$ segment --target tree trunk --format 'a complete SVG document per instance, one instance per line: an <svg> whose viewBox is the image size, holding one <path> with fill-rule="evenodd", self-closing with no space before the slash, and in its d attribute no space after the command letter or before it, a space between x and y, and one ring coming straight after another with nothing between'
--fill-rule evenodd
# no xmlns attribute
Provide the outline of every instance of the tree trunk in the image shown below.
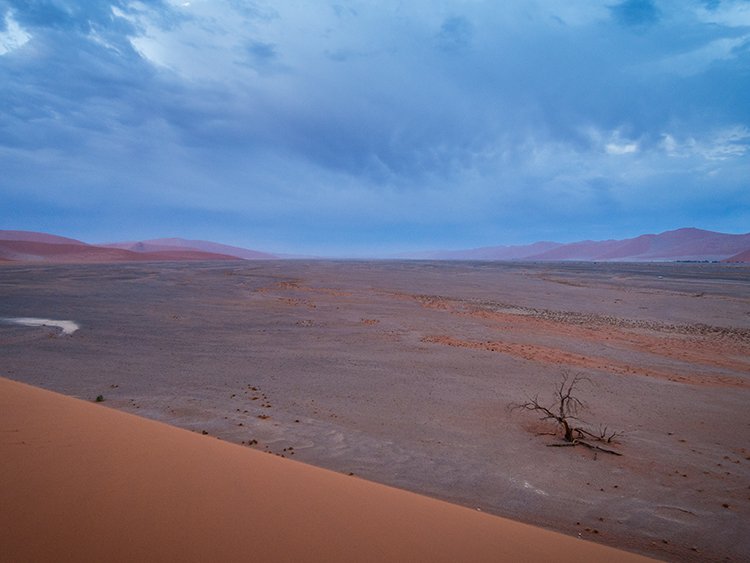
<svg viewBox="0 0 750 563"><path fill-rule="evenodd" d="M559 421L563 427L564 431L564 437L565 441L569 442L573 442L574 441L573 434L573 430L569 425L566 420L562 419L559 420Z"/></svg>

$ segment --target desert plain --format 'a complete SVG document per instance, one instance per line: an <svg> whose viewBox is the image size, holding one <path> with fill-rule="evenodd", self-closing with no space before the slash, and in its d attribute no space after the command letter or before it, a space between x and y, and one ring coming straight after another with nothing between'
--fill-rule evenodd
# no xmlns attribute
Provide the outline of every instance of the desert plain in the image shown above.
<svg viewBox="0 0 750 563"><path fill-rule="evenodd" d="M193 431L200 440L222 440L423 495L669 561L748 561L750 550L750 266L738 264L523 263L387 261L291 261L91 264L10 264L0 267L0 318L40 318L75 322L79 329L67 334L58 326L26 326L0 321L0 376L90 401L102 396L102 405ZM559 442L554 426L512 406L534 397L551 406L555 389L564 373L584 377L577 389L587 408L580 415L594 432L605 427L619 434L610 446L620 457L580 447L547 447Z"/></svg>

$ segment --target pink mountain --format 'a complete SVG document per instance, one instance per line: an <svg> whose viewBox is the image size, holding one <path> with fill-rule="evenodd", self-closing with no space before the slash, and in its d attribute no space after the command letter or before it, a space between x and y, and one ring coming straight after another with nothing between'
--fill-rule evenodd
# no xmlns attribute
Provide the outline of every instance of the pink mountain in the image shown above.
<svg viewBox="0 0 750 563"><path fill-rule="evenodd" d="M749 249L723 260L725 262L750 262L750 249Z"/></svg>
<svg viewBox="0 0 750 563"><path fill-rule="evenodd" d="M410 255L409 258L424 259L453 260L519 260L560 247L561 243L543 241L527 245L483 247L479 248L465 250L428 252Z"/></svg>
<svg viewBox="0 0 750 563"><path fill-rule="evenodd" d="M0 241L19 241L34 242L52 244L62 244L87 245L84 242L74 239L45 233L29 231L7 230L0 230Z"/></svg>
<svg viewBox="0 0 750 563"><path fill-rule="evenodd" d="M152 261L191 261L214 260L238 260L235 256L190 249L171 248L163 251L143 252L135 252L131 250L90 245L74 239L41 233L21 231L0 231L0 261L5 262L81 263L115 262Z"/></svg>
<svg viewBox="0 0 750 563"><path fill-rule="evenodd" d="M691 261L715 261L724 260L750 249L750 234L727 234L692 228L684 228L657 234L648 234L629 239L617 240L593 241L589 240L565 244L550 242L540 242L523 246L501 246L464 250L427 253L410 257L417 258L456 260L519 260L542 261Z"/></svg>
<svg viewBox="0 0 750 563"><path fill-rule="evenodd" d="M230 256L247 260L257 260L276 259L275 255L249 249L207 241L176 238L163 238L133 242L119 242L100 245L111 248L119 248L141 253L148 252L157 252L181 250L187 250L205 252Z"/></svg>
<svg viewBox="0 0 750 563"><path fill-rule="evenodd" d="M692 228L684 228L655 235L649 234L629 239L600 241L585 241L568 244L539 254L527 257L531 260L649 261L700 260L722 260L750 248L750 233L738 235L720 233Z"/></svg>

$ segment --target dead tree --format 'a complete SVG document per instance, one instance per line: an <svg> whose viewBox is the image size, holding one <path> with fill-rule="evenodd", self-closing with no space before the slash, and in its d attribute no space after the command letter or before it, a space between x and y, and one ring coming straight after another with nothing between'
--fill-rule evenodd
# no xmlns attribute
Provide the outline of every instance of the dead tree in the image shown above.
<svg viewBox="0 0 750 563"><path fill-rule="evenodd" d="M579 418L579 413L587 409L584 402L576 396L576 387L583 381L590 381L587 377L575 376L571 378L569 374L565 373L555 391L554 401L550 406L546 406L539 401L538 394L524 403L510 405L512 410L524 410L542 414L539 420L548 421L554 421L562 433L563 443L547 444L551 447L560 447L581 445L590 449L620 456L619 452L591 443L591 440L606 443L612 443L622 433L610 430L605 426L600 426L597 433L582 426L586 422Z"/></svg>

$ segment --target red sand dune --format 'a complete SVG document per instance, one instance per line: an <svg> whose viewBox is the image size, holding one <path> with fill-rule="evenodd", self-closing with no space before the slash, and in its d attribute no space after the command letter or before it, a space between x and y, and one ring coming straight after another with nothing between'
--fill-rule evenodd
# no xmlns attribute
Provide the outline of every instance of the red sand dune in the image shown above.
<svg viewBox="0 0 750 563"><path fill-rule="evenodd" d="M86 245L82 241L70 238L44 233L29 231L0 230L0 241L18 241L37 242L51 244L71 244Z"/></svg>
<svg viewBox="0 0 750 563"><path fill-rule="evenodd" d="M458 251L426 253L416 258L470 260L594 261L663 261L686 260L722 260L750 248L750 233L738 235L720 233L692 228L684 228L657 234L646 234L630 239L597 241L587 240L565 244L546 242L540 242L523 246L502 246Z"/></svg>
<svg viewBox="0 0 750 563"><path fill-rule="evenodd" d="M76 263L121 262L134 261L175 261L198 260L236 260L236 257L197 251L185 250L174 250L159 252L136 253L132 251L114 248L106 248L80 243L76 244L39 242L22 240L0 240L0 259L7 261L37 262Z"/></svg>
<svg viewBox="0 0 750 563"><path fill-rule="evenodd" d="M655 235L649 234L630 239L602 241L586 241L569 244L529 258L533 260L628 260L641 261L664 260L720 260L750 246L750 234L737 235L720 233L692 228L684 228Z"/></svg>
<svg viewBox="0 0 750 563"><path fill-rule="evenodd" d="M750 262L750 247L748 249L724 260L726 262Z"/></svg>
<svg viewBox="0 0 750 563"><path fill-rule="evenodd" d="M228 255L247 260L252 260L275 259L274 255L254 250L207 241L199 240L190 240L178 238L164 238L142 241L109 243L101 246L116 248L121 248L138 252L147 252L177 250L190 250Z"/></svg>
<svg viewBox="0 0 750 563"><path fill-rule="evenodd" d="M152 241L121 243L115 243L107 245L91 245L74 239L30 231L20 231L0 230L0 262L53 262L76 263L138 261L234 260L238 259L275 259L275 256L261 252L204 241L193 241L181 239L160 239Z"/></svg>
<svg viewBox="0 0 750 563"><path fill-rule="evenodd" d="M496 246L454 251L442 251L419 253L409 256L410 258L421 259L456 260L519 260L548 251L561 246L561 243L543 241L527 245Z"/></svg>
<svg viewBox="0 0 750 563"><path fill-rule="evenodd" d="M306 465L68 397L0 378L0 545L1 561L558 561L646 561L646 558L385 486Z"/></svg>

